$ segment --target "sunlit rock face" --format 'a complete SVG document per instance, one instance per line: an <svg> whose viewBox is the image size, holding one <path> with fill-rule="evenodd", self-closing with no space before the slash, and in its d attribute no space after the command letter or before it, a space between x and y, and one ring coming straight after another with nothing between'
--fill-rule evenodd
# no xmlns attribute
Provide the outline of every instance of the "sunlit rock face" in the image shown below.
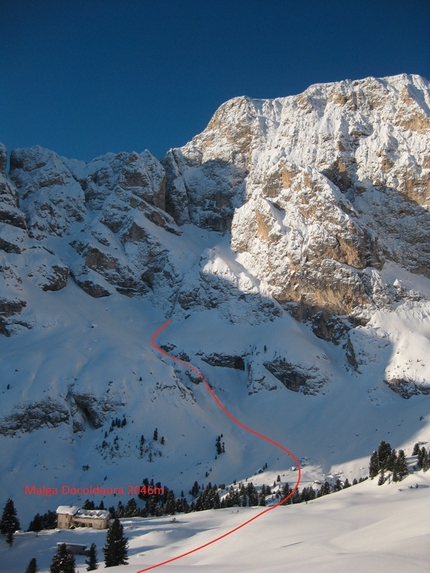
<svg viewBox="0 0 430 573"><path fill-rule="evenodd" d="M231 229L231 245L242 261L265 286L272 296L281 303L296 302L312 312L322 310L335 314L349 314L358 307L373 302L373 290L364 269L381 269L386 261L395 261L415 273L430 274L430 234L429 83L419 76L401 75L383 79L368 78L363 80L313 85L300 95L272 100L255 100L241 96L227 102L215 114L205 131L182 148L171 150L162 161L167 173L166 204L169 211L179 224L190 221L197 225L223 231Z"/></svg>

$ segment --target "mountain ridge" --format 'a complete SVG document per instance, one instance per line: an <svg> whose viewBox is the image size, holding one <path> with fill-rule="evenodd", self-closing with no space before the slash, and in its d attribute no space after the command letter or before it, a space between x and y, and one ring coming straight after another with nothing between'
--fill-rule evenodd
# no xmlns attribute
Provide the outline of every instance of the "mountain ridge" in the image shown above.
<svg viewBox="0 0 430 573"><path fill-rule="evenodd" d="M107 154L87 163L64 158L40 147L12 151L8 174L6 148L0 145L0 334L2 397L0 436L5 452L3 487L12 494L23 489L25 478L33 472L30 453L37 442L37 475L66 480L68 468L50 457L43 443L54 435L65 445L74 483L135 471L135 464L171 477L170 483L180 489L192 485L183 448L195 462L205 460L198 479L210 471L214 436L220 435L219 421L192 375L155 357L150 348L150 336L169 317L174 324L165 341L174 356L184 353L243 414L246 424L261 411L265 433L282 442L282 435L292 435L291 450L308 454L326 469L348 462L354 469L376 444L365 428L395 437L394 447L428 437L429 421L425 413L430 389L430 137L430 86L424 77L406 75L313 85L300 95L266 100L238 97L220 106L204 131L183 147L171 150L158 162L149 152ZM230 482L239 474L251 476L265 454L258 449L245 459L240 438L226 425L230 451L215 467L210 478ZM162 422L168 426L169 453L153 462L139 461L138 438ZM132 421L119 437L121 448L103 438L111 418L123 412ZM315 430L326 433L329 442L318 447L311 442ZM354 419L340 411L343 402L358 405ZM19 460L13 450L18 439L29 460ZM339 437L330 416L347 431ZM173 426L185 428L186 444ZM300 417L316 419L305 429ZM91 465L86 476L78 468ZM398 425L408 415L413 422Z"/></svg>

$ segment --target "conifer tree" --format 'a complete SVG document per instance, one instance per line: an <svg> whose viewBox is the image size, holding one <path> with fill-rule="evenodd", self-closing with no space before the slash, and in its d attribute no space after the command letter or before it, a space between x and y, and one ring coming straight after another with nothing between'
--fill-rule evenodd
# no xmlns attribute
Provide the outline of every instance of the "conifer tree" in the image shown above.
<svg viewBox="0 0 430 573"><path fill-rule="evenodd" d="M407 463L404 450L399 450L398 456L396 462L394 470L400 480L407 476L409 472Z"/></svg>
<svg viewBox="0 0 430 573"><path fill-rule="evenodd" d="M281 499L285 499L291 492L291 490L288 483L287 483L283 486L282 490ZM290 498L282 503L282 505L291 504L291 496Z"/></svg>
<svg viewBox="0 0 430 573"><path fill-rule="evenodd" d="M386 465L386 469L389 471L394 471L397 459L397 454L395 449L392 449L387 459Z"/></svg>
<svg viewBox="0 0 430 573"><path fill-rule="evenodd" d="M321 493L321 496L330 494L330 485L328 481L325 481L323 485L322 485L320 489Z"/></svg>
<svg viewBox="0 0 430 573"><path fill-rule="evenodd" d="M195 481L191 490L190 493L193 497L197 497L199 493L199 485L197 481Z"/></svg>
<svg viewBox="0 0 430 573"><path fill-rule="evenodd" d="M53 557L50 568L50 573L75 573L75 559L72 553L66 549L66 545L64 543L58 546L57 553Z"/></svg>
<svg viewBox="0 0 430 573"><path fill-rule="evenodd" d="M266 501L265 492L262 490L259 495L259 506L266 506Z"/></svg>
<svg viewBox="0 0 430 573"><path fill-rule="evenodd" d="M340 479L338 478L335 483L332 490L334 492L341 491L342 489L342 485Z"/></svg>
<svg viewBox="0 0 430 573"><path fill-rule="evenodd" d="M175 502L175 498L173 490L169 490L168 494L167 495L167 499L165 507L165 512L169 515L175 515L176 511L175 510L176 506Z"/></svg>
<svg viewBox="0 0 430 573"><path fill-rule="evenodd" d="M378 482L379 487L385 483L385 473L383 468L381 471L381 473Z"/></svg>
<svg viewBox="0 0 430 573"><path fill-rule="evenodd" d="M12 546L14 538L14 534L16 530L20 528L20 523L17 517L17 513L13 501L9 498L6 503L3 512L2 517L0 521L0 532L6 536L6 540L9 545Z"/></svg>
<svg viewBox="0 0 430 573"><path fill-rule="evenodd" d="M89 551L88 558L89 559L84 562L88 565L87 570L88 571L92 571L97 569L98 568L97 557L96 544L92 543Z"/></svg>
<svg viewBox="0 0 430 573"><path fill-rule="evenodd" d="M379 459L378 454L375 450L370 458L369 469L369 476L372 480L378 474L379 470Z"/></svg>
<svg viewBox="0 0 430 573"><path fill-rule="evenodd" d="M422 447L419 452L418 457L418 465L419 469L423 469L424 471L428 470L430 466L429 455L425 448L426 447Z"/></svg>
<svg viewBox="0 0 430 573"><path fill-rule="evenodd" d="M419 455L420 447L419 448L419 443L415 443L412 453L412 455Z"/></svg>
<svg viewBox="0 0 430 573"><path fill-rule="evenodd" d="M379 469L383 469L386 470L387 468L388 458L390 457L391 451L391 447L389 443L382 440L378 447L378 449Z"/></svg>
<svg viewBox="0 0 430 573"><path fill-rule="evenodd" d="M388 468L390 455L392 454L392 449L390 444L382 440L378 448L379 469L383 469L386 470L390 468Z"/></svg>
<svg viewBox="0 0 430 573"><path fill-rule="evenodd" d="M25 573L37 573L38 570L37 565L36 558L32 558L29 563L25 571Z"/></svg>
<svg viewBox="0 0 430 573"><path fill-rule="evenodd" d="M103 549L105 557L105 566L108 567L119 565L127 565L127 554L128 540L123 533L123 527L119 520L115 519L107 532L106 543Z"/></svg>
<svg viewBox="0 0 430 573"><path fill-rule="evenodd" d="M123 513L124 517L130 517L137 516L139 513L139 509L136 502L135 498L131 498L127 503L125 509Z"/></svg>

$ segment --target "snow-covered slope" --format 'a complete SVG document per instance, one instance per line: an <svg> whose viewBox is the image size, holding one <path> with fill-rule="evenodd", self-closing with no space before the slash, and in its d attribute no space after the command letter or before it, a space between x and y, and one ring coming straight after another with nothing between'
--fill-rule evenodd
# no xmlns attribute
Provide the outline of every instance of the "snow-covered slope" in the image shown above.
<svg viewBox="0 0 430 573"><path fill-rule="evenodd" d="M108 154L87 164L64 158L40 147L12 151L8 173L5 148L0 146L0 406L1 492L15 501L25 528L34 514L66 503L81 504L84 497L24 495L24 486L81 487L98 484L126 488L152 478L181 493L197 482L228 483L252 476L267 463L266 478L282 473L293 483L292 460L236 426L217 406L198 377L155 351L150 337L170 317L172 322L159 336L158 344L202 372L230 412L244 424L284 445L304 462L304 484L337 471L350 478L366 476L369 455L383 438L397 449L430 440L430 216L429 212L430 174L430 87L423 77L406 75L312 86L301 95L268 101L237 97L219 108L205 131L181 149L171 149L159 163L149 152ZM222 433L227 452L216 459L215 438ZM155 427L166 443L152 440ZM110 426L115 418L127 421L119 428ZM118 502L107 495L103 501L109 506Z"/></svg>
<svg viewBox="0 0 430 573"><path fill-rule="evenodd" d="M419 472L401 483L379 487L370 480L348 489L308 503L278 508L219 542L173 563L154 570L159 571L224 573L228 571L264 573L269 570L274 573L284 573L286 565L300 573L340 573L347 571L358 573L378 573L382 571L420 573L427 570L429 556L430 528L428 520L430 476ZM96 543L100 563L98 571L108 571L112 573L136 572L191 550L225 533L257 514L262 508L241 508L239 512L223 509L176 516L176 523L168 516L148 519L132 518L122 520L125 535L129 538L129 566L104 567L102 548L106 539L106 533L84 529L73 531L44 531L36 537L34 533L24 533L16 537L14 549L0 548L0 555L5 572L16 573L25 570L31 557L35 556L41 572L47 572L58 542L71 542L90 545ZM77 556L77 570L85 570L84 557Z"/></svg>

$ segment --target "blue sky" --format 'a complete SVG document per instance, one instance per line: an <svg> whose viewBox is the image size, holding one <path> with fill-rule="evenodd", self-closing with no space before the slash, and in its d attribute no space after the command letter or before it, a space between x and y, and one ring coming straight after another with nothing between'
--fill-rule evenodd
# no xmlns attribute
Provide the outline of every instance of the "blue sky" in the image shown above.
<svg viewBox="0 0 430 573"><path fill-rule="evenodd" d="M148 149L159 159L169 148L183 145L204 128L219 105L230 98L241 95L259 98L272 98L299 93L314 83L407 73L421 74L430 80L430 2L426 0L263 0L0 0L0 140L10 149L38 144L64 155L88 161L102 153Z"/></svg>

